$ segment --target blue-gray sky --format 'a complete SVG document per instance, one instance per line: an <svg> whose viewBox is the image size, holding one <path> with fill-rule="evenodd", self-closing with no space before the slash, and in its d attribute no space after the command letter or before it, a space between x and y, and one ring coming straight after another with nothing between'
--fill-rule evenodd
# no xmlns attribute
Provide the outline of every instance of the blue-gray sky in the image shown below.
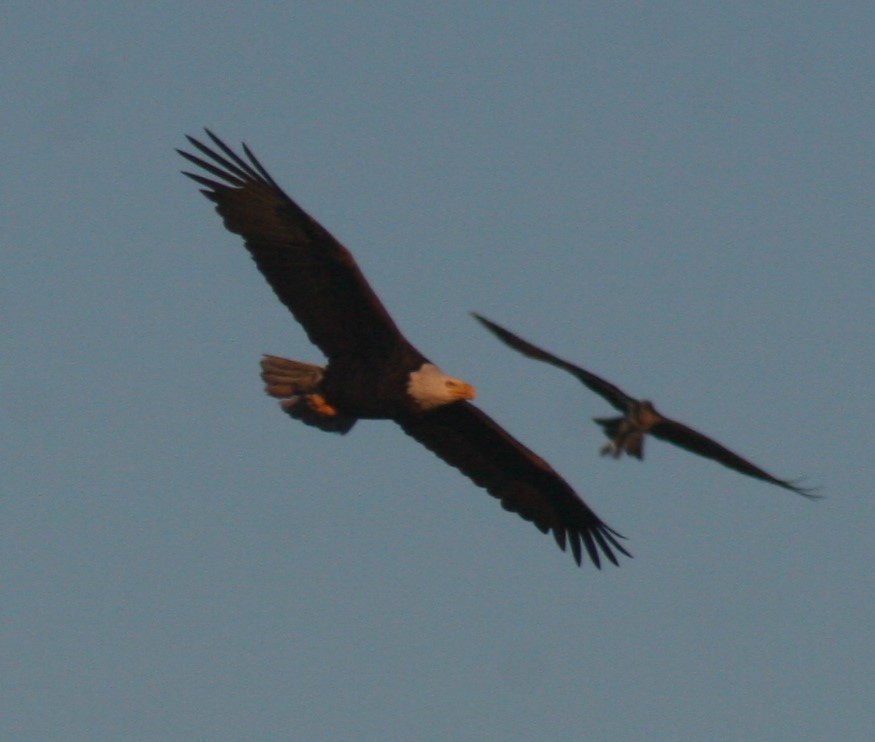
<svg viewBox="0 0 875 742"><path fill-rule="evenodd" d="M532 740L865 740L875 725L875 518L872 369L875 364L875 11L868 3L533 3L58 3L51 8L11 1L0 17L2 75L2 497L0 501L0 633L3 658L0 735L5 740ZM554 544L388 423L362 422L346 437L324 434L289 420L261 390L257 363L262 352L322 360L195 186L181 176L176 147L206 124L233 144L246 140L285 189L348 246L407 336L443 368L478 385L480 406L554 465L609 524L624 534L635 557L618 568L578 568ZM823 486L827 499L812 503L652 440L645 463L601 459L601 435L589 419L610 409L571 378L506 350L468 316L474 309L639 394L780 475Z"/></svg>

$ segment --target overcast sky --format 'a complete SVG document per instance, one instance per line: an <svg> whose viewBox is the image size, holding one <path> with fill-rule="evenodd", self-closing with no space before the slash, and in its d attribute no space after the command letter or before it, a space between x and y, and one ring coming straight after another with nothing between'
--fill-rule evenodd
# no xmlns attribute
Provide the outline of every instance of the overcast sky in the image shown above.
<svg viewBox="0 0 875 742"><path fill-rule="evenodd" d="M875 11L869 3L456 3L336 3L6 3L0 17L2 314L0 560L0 737L4 740L593 740L643 742L870 740L875 721L875 506L872 421L875 416ZM265 351L315 363L323 360L191 181L174 149L205 125L234 145L245 140L288 193L348 246L407 337L442 368L477 385L481 408L555 466L607 523L626 536L634 558L615 568L578 567L556 545L387 422L362 422L342 438L291 421L262 391L257 362ZM644 462L599 458L602 435L590 419L612 410L570 376L512 353L470 318L474 309L715 437L778 476L822 486L826 499L815 503L652 440Z"/></svg>

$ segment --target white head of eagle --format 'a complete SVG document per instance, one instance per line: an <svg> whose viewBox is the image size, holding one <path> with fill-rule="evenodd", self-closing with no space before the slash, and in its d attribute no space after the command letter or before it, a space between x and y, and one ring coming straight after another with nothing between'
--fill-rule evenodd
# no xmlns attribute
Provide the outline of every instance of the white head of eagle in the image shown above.
<svg viewBox="0 0 875 742"><path fill-rule="evenodd" d="M447 375L432 363L425 363L417 370L410 373L406 391L414 400L421 409L426 410L459 401L474 399L476 395L476 390L472 385L459 379Z"/></svg>

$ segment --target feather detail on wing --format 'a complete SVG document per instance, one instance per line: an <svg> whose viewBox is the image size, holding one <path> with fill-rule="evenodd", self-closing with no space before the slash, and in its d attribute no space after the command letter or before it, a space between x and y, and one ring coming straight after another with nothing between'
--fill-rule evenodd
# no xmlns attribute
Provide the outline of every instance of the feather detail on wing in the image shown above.
<svg viewBox="0 0 875 742"><path fill-rule="evenodd" d="M233 151L210 131L206 131L216 149L189 136L188 141L207 159L179 150L179 154L211 176L186 172L187 176L204 186L202 193L214 203L228 230L242 236L259 269L278 296L304 328L310 339L329 359L352 353L362 358L383 357L399 344L406 343L392 319L364 277L350 252L285 194L248 148L242 145L247 161Z"/></svg>
<svg viewBox="0 0 875 742"><path fill-rule="evenodd" d="M495 323L477 314L472 312L473 316L495 335L510 347L528 357L544 362L571 373L589 389L604 399L618 411L625 412L635 400L616 386L602 378L554 355L534 345Z"/></svg>
<svg viewBox="0 0 875 742"><path fill-rule="evenodd" d="M731 469L754 478L768 482L811 499L820 499L812 489L803 488L790 481L777 478L728 449L721 444L699 432L681 423L664 417L663 420L650 428L648 432L655 437L666 441L686 450L717 462Z"/></svg>
<svg viewBox="0 0 875 742"><path fill-rule="evenodd" d="M578 566L582 557L581 542L595 566L600 567L602 555L614 564L618 563L614 550L628 556L632 555L617 541L623 537L604 523L580 498L565 480L543 460L511 436L483 412L469 403L462 402L443 406L426 414L396 420L405 432L501 501L503 507L532 522L544 533L552 532L557 543L564 551L568 543Z"/></svg>

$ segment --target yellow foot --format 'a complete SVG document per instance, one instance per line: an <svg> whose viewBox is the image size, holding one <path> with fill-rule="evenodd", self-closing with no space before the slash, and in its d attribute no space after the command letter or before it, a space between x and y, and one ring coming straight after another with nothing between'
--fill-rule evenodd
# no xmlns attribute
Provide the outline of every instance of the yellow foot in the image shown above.
<svg viewBox="0 0 875 742"><path fill-rule="evenodd" d="M307 395L307 405L315 413L326 416L334 416L338 415L338 410L329 404L321 394L315 393Z"/></svg>

